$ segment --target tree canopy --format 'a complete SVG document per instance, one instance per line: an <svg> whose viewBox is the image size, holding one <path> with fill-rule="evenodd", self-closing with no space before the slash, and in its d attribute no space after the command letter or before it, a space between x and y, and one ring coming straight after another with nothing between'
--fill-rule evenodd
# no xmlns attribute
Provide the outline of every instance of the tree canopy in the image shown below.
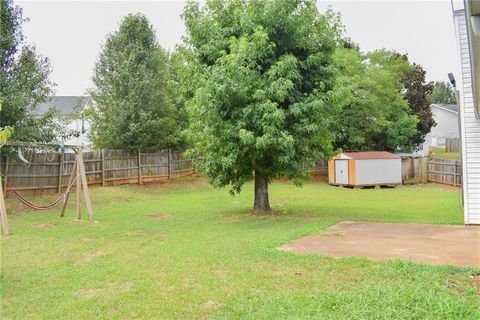
<svg viewBox="0 0 480 320"><path fill-rule="evenodd" d="M303 165L305 159L331 156L333 136L329 129L328 107L324 94L334 86L334 69L332 65L332 57L339 33L338 19L331 13L319 14L314 0L278 1L209 0L202 8L198 3L190 2L183 12L187 31L186 43L194 51L193 60L189 63L195 71L203 71L193 98L188 103L190 119L189 134L196 151L205 156L206 162L203 167L211 183L216 187L231 186L231 192L239 192L243 184L255 175L255 194L254 213L271 213L268 198L268 184L271 179L279 177L296 178L305 177Z"/></svg>
<svg viewBox="0 0 480 320"><path fill-rule="evenodd" d="M51 71L48 59L36 53L35 47L26 43L22 30L21 24L25 21L22 17L22 10L10 0L0 0L0 99L3 105L0 120L0 127L9 127L13 128L12 139L27 141L47 142L56 140L60 134L64 132L64 128L60 122L55 119L55 114L53 110L41 116L36 115L36 106L47 100L53 93L54 84L48 79Z"/></svg>
<svg viewBox="0 0 480 320"><path fill-rule="evenodd" d="M446 104L455 104L457 103L455 94L454 90L450 84L446 82L442 81L438 81L436 82L435 82L431 96L431 102L433 103Z"/></svg>
<svg viewBox="0 0 480 320"><path fill-rule="evenodd" d="M6 126L4 127L0 127L0 147L7 142L11 135L13 130L10 126ZM0 101L0 112L2 111L3 105L2 101Z"/></svg>
<svg viewBox="0 0 480 320"><path fill-rule="evenodd" d="M150 149L174 146L180 143L179 114L169 99L168 90L169 69L167 64L169 58L167 53L158 45L154 29L145 16L141 14L131 14L122 19L118 30L108 36L94 70L93 82L95 86L91 93L95 106L87 113L92 122L90 137L95 147L104 148Z"/></svg>
<svg viewBox="0 0 480 320"><path fill-rule="evenodd" d="M402 73L401 78L405 98L408 102L410 107L410 112L418 118L417 129L415 134L412 138L410 144L410 149L415 149L425 141L425 136L430 132L432 127L436 125L431 108L431 102L430 98L433 88L433 82L426 82L426 72L420 64L412 63L410 69ZM407 62L409 58L405 55L400 55L399 58Z"/></svg>
<svg viewBox="0 0 480 320"><path fill-rule="evenodd" d="M410 142L416 131L417 118L410 114L409 106L402 93L402 85L398 74L410 68L408 64L403 63L389 64L394 53L384 50L380 50L364 55L358 48L349 45L337 49L334 56L334 64L339 72L334 89L329 94L329 102L334 107L332 115L334 119L332 130L336 135L335 144L335 149L352 150L388 150L392 151L410 146Z"/></svg>
<svg viewBox="0 0 480 320"><path fill-rule="evenodd" d="M336 134L335 147L344 150L366 150L413 151L419 146L435 124L430 108L430 95L433 87L432 83L427 83L425 79L426 72L420 65L410 62L407 56L394 51L384 49L362 54L358 46L349 40L343 42L342 46L336 50L334 62L338 72L337 82L329 98L335 110L334 118L336 119L333 130Z"/></svg>

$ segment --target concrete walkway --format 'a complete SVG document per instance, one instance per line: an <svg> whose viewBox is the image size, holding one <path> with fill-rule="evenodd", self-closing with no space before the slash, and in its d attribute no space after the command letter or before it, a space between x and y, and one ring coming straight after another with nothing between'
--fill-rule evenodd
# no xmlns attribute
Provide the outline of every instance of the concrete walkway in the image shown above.
<svg viewBox="0 0 480 320"><path fill-rule="evenodd" d="M431 264L448 264L462 266L480 267L480 226L435 225L425 224L379 223L344 221L334 226L327 228L324 233L305 237L284 245L279 248L288 251L307 253L319 253L336 257L345 257L350 256L371 258L377 260L393 258Z"/></svg>

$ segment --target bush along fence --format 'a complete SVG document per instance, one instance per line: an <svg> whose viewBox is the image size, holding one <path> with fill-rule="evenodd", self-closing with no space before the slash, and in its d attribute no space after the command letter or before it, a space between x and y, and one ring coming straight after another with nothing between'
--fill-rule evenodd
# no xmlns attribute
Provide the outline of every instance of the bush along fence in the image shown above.
<svg viewBox="0 0 480 320"><path fill-rule="evenodd" d="M184 158L184 150L177 150L165 149L152 152L147 152L124 150L96 150L83 152L83 156L88 184L105 186L136 183L140 184L165 180L189 174L194 172L192 161ZM23 156L31 163L27 165L14 155L0 155L0 172L3 177L4 188L10 182L17 190L42 191L53 191L60 192L66 187L73 168L75 153L27 153Z"/></svg>

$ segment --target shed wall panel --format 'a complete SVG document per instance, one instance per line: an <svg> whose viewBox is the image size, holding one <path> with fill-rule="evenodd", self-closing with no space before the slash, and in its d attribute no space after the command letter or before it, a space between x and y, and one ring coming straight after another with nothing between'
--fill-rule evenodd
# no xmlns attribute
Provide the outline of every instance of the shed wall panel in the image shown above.
<svg viewBox="0 0 480 320"><path fill-rule="evenodd" d="M356 160L356 185L393 184L401 184L401 167L401 159L370 159L368 160Z"/></svg>

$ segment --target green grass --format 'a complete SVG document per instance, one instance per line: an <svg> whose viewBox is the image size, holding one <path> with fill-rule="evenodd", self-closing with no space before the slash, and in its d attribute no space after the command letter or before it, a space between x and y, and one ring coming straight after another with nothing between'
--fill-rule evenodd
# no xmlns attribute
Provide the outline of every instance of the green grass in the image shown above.
<svg viewBox="0 0 480 320"><path fill-rule="evenodd" d="M226 190L213 190L201 180L191 184L170 184L152 187L127 186L91 189L97 223L75 222L73 201L65 218L58 218L58 209L40 213L23 212L10 215L12 236L2 240L1 302L3 319L424 319L480 319L480 296L472 284L471 275L480 269L449 266L432 266L397 260L375 261L364 258L334 258L318 255L285 252L275 249L281 244L308 234L314 234L343 220L461 224L463 219L457 189L431 185L414 186L377 190L351 190L311 182L298 189L288 183L274 183L271 187L271 203L279 215L275 217L255 217L248 214L252 203L252 184L247 185L242 194L231 198ZM144 216L152 213L166 213L174 216L167 219L152 220ZM51 228L39 229L36 224L56 224ZM7 206L14 207L14 199L8 199Z"/></svg>
<svg viewBox="0 0 480 320"><path fill-rule="evenodd" d="M432 147L431 155L442 158L454 160L460 160L461 158L461 156L460 152L446 152L444 147Z"/></svg>

